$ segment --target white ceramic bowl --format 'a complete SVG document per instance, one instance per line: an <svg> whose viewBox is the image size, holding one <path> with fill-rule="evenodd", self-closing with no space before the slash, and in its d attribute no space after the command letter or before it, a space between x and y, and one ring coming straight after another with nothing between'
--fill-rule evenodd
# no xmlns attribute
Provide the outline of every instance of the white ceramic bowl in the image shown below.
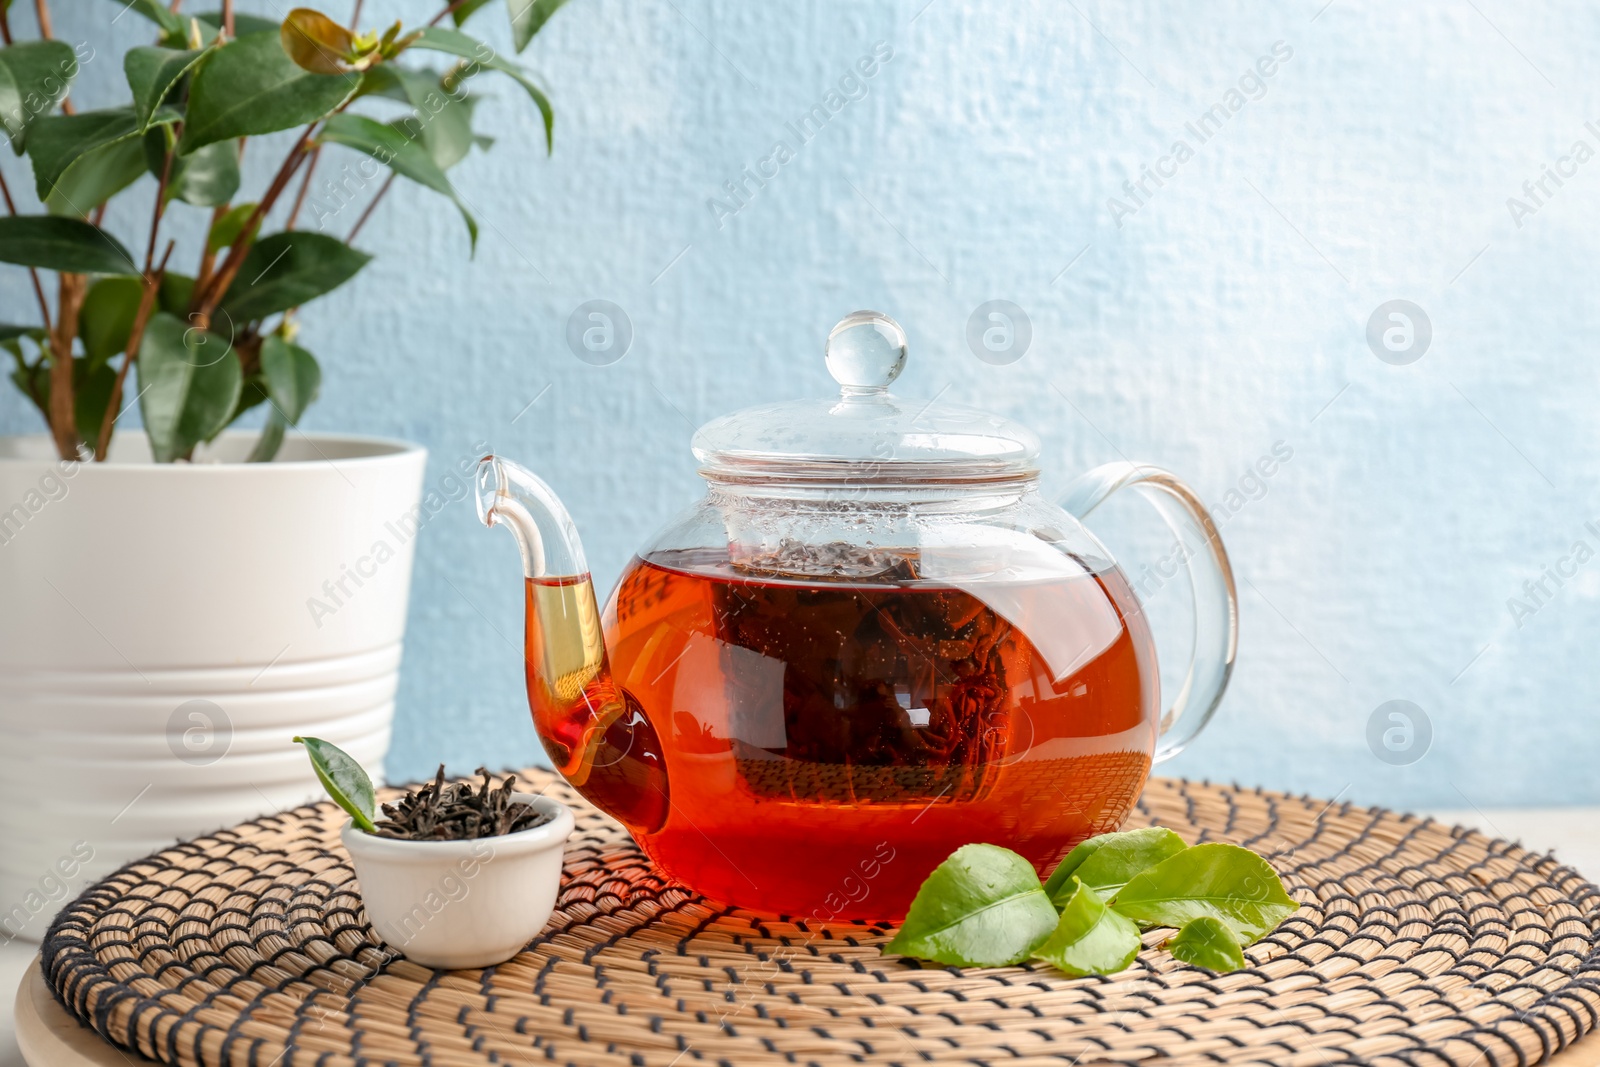
<svg viewBox="0 0 1600 1067"><path fill-rule="evenodd" d="M539 826L503 836L472 841L407 841L374 836L346 824L340 838L351 856L369 921L384 943L416 963L439 969L479 968L507 961L541 931L552 912L560 884L564 845L576 825L570 809L551 798L517 792L512 796L554 816Z"/></svg>

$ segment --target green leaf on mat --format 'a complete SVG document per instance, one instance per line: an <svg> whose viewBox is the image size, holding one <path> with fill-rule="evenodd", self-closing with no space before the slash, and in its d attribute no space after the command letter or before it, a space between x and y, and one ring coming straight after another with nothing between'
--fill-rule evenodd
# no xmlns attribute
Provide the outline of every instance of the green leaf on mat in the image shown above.
<svg viewBox="0 0 1600 1067"><path fill-rule="evenodd" d="M957 850L931 873L920 888L896 937L885 947L886 951L962 966L996 966L1014 964L1027 958L1057 927L1057 915L1031 864L1013 851L989 844L969 844Z"/></svg>
<svg viewBox="0 0 1600 1067"><path fill-rule="evenodd" d="M1165 827L1148 827L1140 829L1103 834L1089 839L1075 847L1061 862L1045 883L1045 890L1059 908L1072 890L1069 883L1073 878L1094 891L1103 899L1109 899L1135 875L1185 849L1187 845L1174 831Z"/></svg>
<svg viewBox="0 0 1600 1067"><path fill-rule="evenodd" d="M351 816L356 827L367 832L375 831L376 805L375 792L370 778L359 763L334 744L317 738L296 736L292 740L305 746L317 777L334 801Z"/></svg>
<svg viewBox="0 0 1600 1067"><path fill-rule="evenodd" d="M1225 924L1242 944L1254 943L1299 907L1287 894L1277 873L1264 859L1245 848L1230 844L1213 842L1192 846L1135 875L1110 903L1115 910L1142 925L1181 928L1193 919L1209 915Z"/></svg>
<svg viewBox="0 0 1600 1067"><path fill-rule="evenodd" d="M1107 907L1093 889L1069 877L1059 893L1063 905L1058 923L1049 938L1032 953L1070 976L1109 974L1126 968L1138 954L1141 944L1138 930L1133 922Z"/></svg>
<svg viewBox="0 0 1600 1067"><path fill-rule="evenodd" d="M1177 935L1166 943L1166 947L1175 959L1214 971L1225 973L1241 969L1246 965L1242 950L1232 931L1219 919L1209 916L1202 916L1191 920L1181 928Z"/></svg>

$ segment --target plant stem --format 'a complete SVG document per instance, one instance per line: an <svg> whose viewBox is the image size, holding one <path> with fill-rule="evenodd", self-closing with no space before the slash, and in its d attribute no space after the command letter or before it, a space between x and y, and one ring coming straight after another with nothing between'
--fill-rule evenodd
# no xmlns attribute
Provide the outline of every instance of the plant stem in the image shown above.
<svg viewBox="0 0 1600 1067"><path fill-rule="evenodd" d="M142 336L154 307L155 301L164 277L166 267L176 243L170 239L159 264L153 272L149 268L148 261L139 305L130 330L124 361L118 371L112 392L103 416L95 447L95 461L100 462L107 458L115 421L120 412L126 378L142 343Z"/></svg>
<svg viewBox="0 0 1600 1067"><path fill-rule="evenodd" d="M13 42L8 16L7 5L0 2L0 42L7 46L11 45Z"/></svg>
<svg viewBox="0 0 1600 1067"><path fill-rule="evenodd" d="M387 191L394 180L395 175L391 171L383 184L363 211L345 241L347 245L352 243Z"/></svg>
<svg viewBox="0 0 1600 1067"><path fill-rule="evenodd" d="M320 144L311 150L310 158L306 166L305 173L284 228L289 231L294 229L300 212L304 203L317 166L319 162L322 147Z"/></svg>
<svg viewBox="0 0 1600 1067"><path fill-rule="evenodd" d="M222 18L223 30L227 39L231 40L236 37L235 30L234 7L233 0L222 0Z"/></svg>
<svg viewBox="0 0 1600 1067"><path fill-rule="evenodd" d="M454 2L450 3L430 20L428 24L430 26L436 25L446 17L452 14L459 8L469 1L467 0L454 0Z"/></svg>
<svg viewBox="0 0 1600 1067"><path fill-rule="evenodd" d="M209 281L203 292L197 291L191 303L192 325L208 330L211 316L239 270L246 253L246 238L274 204L308 153L307 146L316 127L309 125L291 149L261 200L245 222L221 266Z"/></svg>
<svg viewBox="0 0 1600 1067"><path fill-rule="evenodd" d="M41 38L47 40L53 39L53 27L47 0L34 0L35 12ZM64 113L70 115L75 114L75 108L70 99L63 99L60 106ZM6 43L10 43L8 34Z"/></svg>
<svg viewBox="0 0 1600 1067"><path fill-rule="evenodd" d="M40 310L44 329L48 332L52 329L51 324L52 320L47 300L36 268L29 267L29 272ZM10 215L15 216L17 211L2 170L0 172L0 192Z"/></svg>
<svg viewBox="0 0 1600 1067"><path fill-rule="evenodd" d="M75 423L73 342L77 335L79 311L87 288L87 277L82 274L60 272L59 279L56 326L50 337L52 354L48 422L61 460L77 459L79 439Z"/></svg>
<svg viewBox="0 0 1600 1067"><path fill-rule="evenodd" d="M356 32L363 6L363 0L355 0L349 28L352 33Z"/></svg>

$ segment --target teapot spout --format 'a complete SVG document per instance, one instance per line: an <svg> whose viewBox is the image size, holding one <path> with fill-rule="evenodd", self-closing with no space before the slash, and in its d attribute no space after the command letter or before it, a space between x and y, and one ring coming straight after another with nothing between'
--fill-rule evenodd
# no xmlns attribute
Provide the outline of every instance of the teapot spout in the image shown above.
<svg viewBox="0 0 1600 1067"><path fill-rule="evenodd" d="M548 485L530 471L502 457L490 455L479 461L476 481L478 514L486 526L506 525L519 541L526 584L525 663L529 703L534 725L555 768L588 799L636 833L650 834L664 826L670 805L665 761L658 735L638 701L613 679L605 644L600 611L577 532L568 512Z"/></svg>

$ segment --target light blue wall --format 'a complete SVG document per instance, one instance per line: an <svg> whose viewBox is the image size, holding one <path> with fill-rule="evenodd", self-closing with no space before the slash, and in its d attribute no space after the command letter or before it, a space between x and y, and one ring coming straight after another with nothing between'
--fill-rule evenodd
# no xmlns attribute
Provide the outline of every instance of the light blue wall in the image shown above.
<svg viewBox="0 0 1600 1067"><path fill-rule="evenodd" d="M528 51L559 111L554 158L536 150L533 111L508 83L478 113L499 144L454 172L484 231L474 260L453 210L424 190L400 184L359 241L379 258L348 288L305 313L303 341L324 359L326 382L309 427L412 437L433 450L432 480L484 441L539 470L567 499L602 587L614 581L634 545L699 492L686 445L693 425L737 406L827 391L819 344L831 322L854 307L880 307L907 324L912 356L899 391L985 405L1034 426L1044 438L1051 488L1088 466L1125 455L1171 466L1217 505L1279 441L1293 455L1222 528L1241 577L1243 632L1235 683L1215 727L1171 771L1403 805L1597 802L1600 558L1587 563L1520 626L1506 602L1580 540L1600 550L1595 411L1600 389L1593 282L1600 241L1600 159L1585 163L1518 225L1506 202L1580 141L1600 150L1593 56L1600 43L1600 8L1483 1L1250 3L752 2L572 0ZM429 525L420 543L392 773L527 762L537 754L521 691L519 567L511 538L482 530L463 501ZM121 79L116 53L146 31L112 2L56 4L59 33L96 44L78 99L106 103ZM613 367L580 363L563 341L568 313L593 297L624 306L637 332L631 352ZM1017 302L1032 320L1033 347L1010 367L980 363L962 341L968 313L993 297ZM1432 750L1413 766L1388 767L1367 748L1368 715L1396 697L1417 702L1432 720ZM1435 331L1429 351L1408 367L1381 363L1364 340L1369 315L1394 297L1421 304ZM895 54L815 139L799 147L785 129L882 40ZM1185 130L1281 40L1294 54L1205 144ZM706 201L783 137L797 155L736 214L719 224ZM1182 137L1196 152L1120 226L1106 202ZM0 273L6 319L32 306L19 271ZM135 240L149 192L132 192L110 221ZM8 392L0 402L0 432L34 430L33 416ZM1159 539L1120 537L1134 510L1109 515L1108 541L1160 550ZM416 16L432 7L371 0L370 17ZM474 26L503 44L503 13L486 9ZM275 152L251 152L257 183Z"/></svg>

